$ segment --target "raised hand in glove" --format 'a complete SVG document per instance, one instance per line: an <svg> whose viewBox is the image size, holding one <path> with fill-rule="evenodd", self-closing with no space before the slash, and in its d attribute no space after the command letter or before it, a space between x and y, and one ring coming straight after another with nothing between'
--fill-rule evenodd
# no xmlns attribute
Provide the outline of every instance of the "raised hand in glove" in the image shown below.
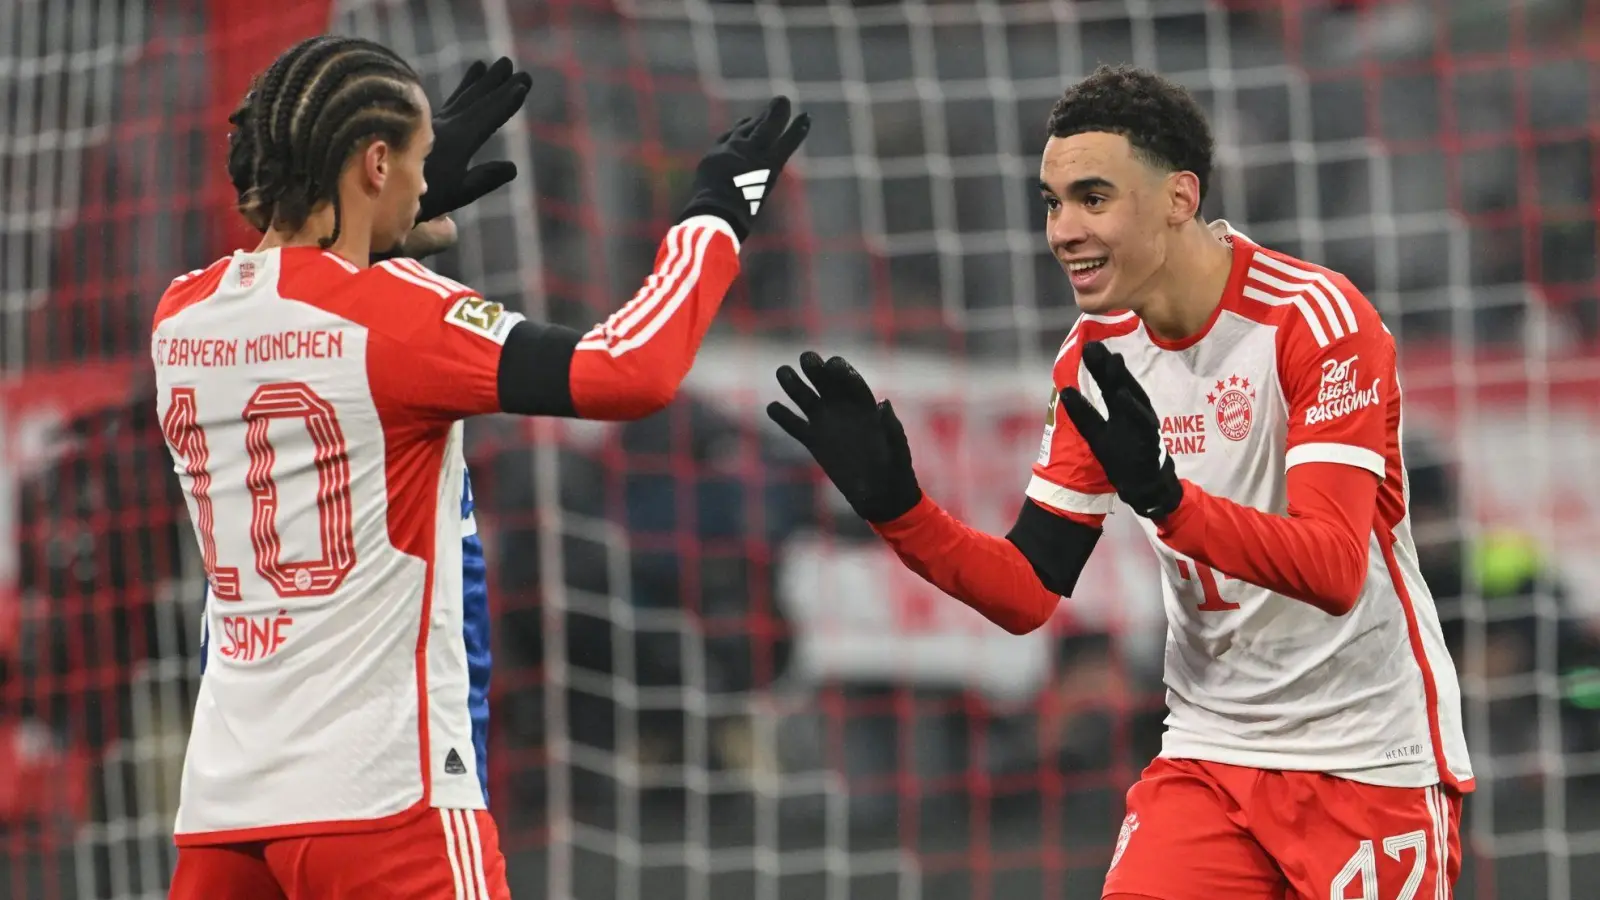
<svg viewBox="0 0 1600 900"><path fill-rule="evenodd" d="M777 370L778 382L800 413L777 401L767 405L768 416L789 434L805 446L858 515L870 522L879 523L896 519L912 509L921 499L904 430L888 401L877 402L870 387L848 361L836 356L824 362L820 355L809 350L800 357L802 375L786 364Z"/></svg>
<svg viewBox="0 0 1600 900"><path fill-rule="evenodd" d="M692 195L679 220L702 214L716 215L727 221L741 242L748 237L758 211L772 191L785 164L810 132L810 116L805 112L791 118L791 106L788 97L779 96L772 99L762 112L740 120L730 131L720 136L696 169Z"/></svg>
<svg viewBox="0 0 1600 900"><path fill-rule="evenodd" d="M1121 355L1111 352L1099 341L1087 343L1083 351L1083 364L1098 386L1108 412L1104 418L1076 388L1066 388L1059 399L1064 410L1093 453L1119 497L1140 516L1160 520L1175 511L1182 498L1183 489L1160 433L1159 419L1145 391L1130 374Z"/></svg>
<svg viewBox="0 0 1600 900"><path fill-rule="evenodd" d="M433 113L434 145L423 167L428 189L421 199L417 222L425 222L466 206L515 179L517 172L514 162L499 160L472 166L471 161L493 134L521 108L533 83L529 73L514 73L510 59L501 57L491 67L478 60L470 66L455 91Z"/></svg>

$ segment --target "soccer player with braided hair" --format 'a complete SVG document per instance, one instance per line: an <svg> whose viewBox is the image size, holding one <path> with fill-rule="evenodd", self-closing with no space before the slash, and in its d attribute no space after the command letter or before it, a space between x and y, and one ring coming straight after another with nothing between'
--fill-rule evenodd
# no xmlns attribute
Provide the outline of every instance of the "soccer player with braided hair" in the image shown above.
<svg viewBox="0 0 1600 900"><path fill-rule="evenodd" d="M647 416L671 402L739 266L739 251L785 163L809 133L809 119L781 96L722 135L698 165L691 195L661 243L654 270L628 304L587 332L533 322L417 262L457 240L450 214L513 180L517 169L505 160L472 164L481 147L522 105L532 82L506 59L473 65L444 105L432 108L415 71L394 52L369 40L323 35L290 47L260 76L234 114L228 168L242 215L263 235L259 245L177 278L158 303L151 343L162 428L187 498L206 578L201 684L184 765L176 829L179 857L170 896L179 900L442 898L502 900L510 895L487 794L489 627L483 556L462 449L462 420L493 412L621 420Z"/></svg>
<svg viewBox="0 0 1600 900"><path fill-rule="evenodd" d="M1003 538L982 533L949 516L918 484L906 435L889 401L880 401L848 361L808 352L777 376L794 407L772 403L771 418L807 448L852 506L917 574L1015 634L1042 627L1075 586L1117 498L1132 510L1156 554L1169 624L1164 666L1169 714L1161 752L1131 789L1103 891L1106 900L1344 900L1447 898L1460 867L1459 825L1463 795L1473 788L1455 672L1410 533L1395 342L1372 304L1342 274L1257 244L1221 220L1207 222L1200 212L1211 175L1213 143L1203 112L1185 89L1144 69L1104 66L1067 90L1052 110L1039 173L1046 237L1083 311L1054 360L1044 435L1015 524Z"/></svg>

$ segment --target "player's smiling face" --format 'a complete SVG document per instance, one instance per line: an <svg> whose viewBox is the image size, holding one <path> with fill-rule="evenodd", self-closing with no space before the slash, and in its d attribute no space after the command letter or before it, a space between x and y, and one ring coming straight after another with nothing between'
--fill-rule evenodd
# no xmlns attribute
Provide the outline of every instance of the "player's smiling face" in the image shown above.
<svg viewBox="0 0 1600 900"><path fill-rule="evenodd" d="M1138 308L1139 289L1151 281L1165 260L1164 174L1138 159L1124 136L1103 132L1092 132L1049 138L1041 161L1039 188L1046 207L1048 245L1071 282L1078 308L1091 314Z"/></svg>

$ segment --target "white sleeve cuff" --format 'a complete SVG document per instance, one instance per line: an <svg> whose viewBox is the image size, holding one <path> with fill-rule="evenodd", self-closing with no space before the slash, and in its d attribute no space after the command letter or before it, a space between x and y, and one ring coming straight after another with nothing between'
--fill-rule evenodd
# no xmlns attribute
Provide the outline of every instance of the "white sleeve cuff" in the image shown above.
<svg viewBox="0 0 1600 900"><path fill-rule="evenodd" d="M1116 495L1112 493L1095 494L1076 491L1060 486L1037 475L1033 475L1026 489L1026 496L1040 503L1060 511L1088 515L1102 515L1110 513Z"/></svg>
<svg viewBox="0 0 1600 900"><path fill-rule="evenodd" d="M1353 445L1336 443L1306 443L1290 448L1286 454L1286 469L1305 463L1318 462L1327 462L1354 466L1374 473L1382 480L1385 476L1386 468L1384 456L1369 449Z"/></svg>
<svg viewBox="0 0 1600 900"><path fill-rule="evenodd" d="M725 234L732 242L736 253L740 248L740 241L727 221L719 216L707 213L692 216L679 223L676 227L704 227Z"/></svg>

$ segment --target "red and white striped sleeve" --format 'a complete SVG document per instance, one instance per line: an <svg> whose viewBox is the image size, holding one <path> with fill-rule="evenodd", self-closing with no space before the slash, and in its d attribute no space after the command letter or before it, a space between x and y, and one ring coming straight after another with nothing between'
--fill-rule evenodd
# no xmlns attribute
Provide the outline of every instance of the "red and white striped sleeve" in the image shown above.
<svg viewBox="0 0 1600 900"><path fill-rule="evenodd" d="M476 290L434 272L415 260L400 258L377 263L367 271L364 289L341 304L341 312L372 327L368 356L369 379L388 401L428 420L449 421L499 411L497 376L501 353L510 332L525 317L481 296Z"/></svg>
<svg viewBox="0 0 1600 900"><path fill-rule="evenodd" d="M1396 344L1373 306L1343 275L1261 252L1256 257L1250 279L1252 286L1289 295L1300 314L1286 316L1277 338L1277 369L1289 415L1285 463L1287 469L1309 462L1337 463L1362 468L1384 479L1389 445L1399 426L1399 407L1396 401Z"/></svg>
<svg viewBox="0 0 1600 900"><path fill-rule="evenodd" d="M619 420L640 418L666 406L675 396L739 268L739 242L728 224L717 216L703 215L687 219L671 228L660 244L653 271L629 302L581 337L570 364L570 390L574 413L585 419Z"/></svg>

